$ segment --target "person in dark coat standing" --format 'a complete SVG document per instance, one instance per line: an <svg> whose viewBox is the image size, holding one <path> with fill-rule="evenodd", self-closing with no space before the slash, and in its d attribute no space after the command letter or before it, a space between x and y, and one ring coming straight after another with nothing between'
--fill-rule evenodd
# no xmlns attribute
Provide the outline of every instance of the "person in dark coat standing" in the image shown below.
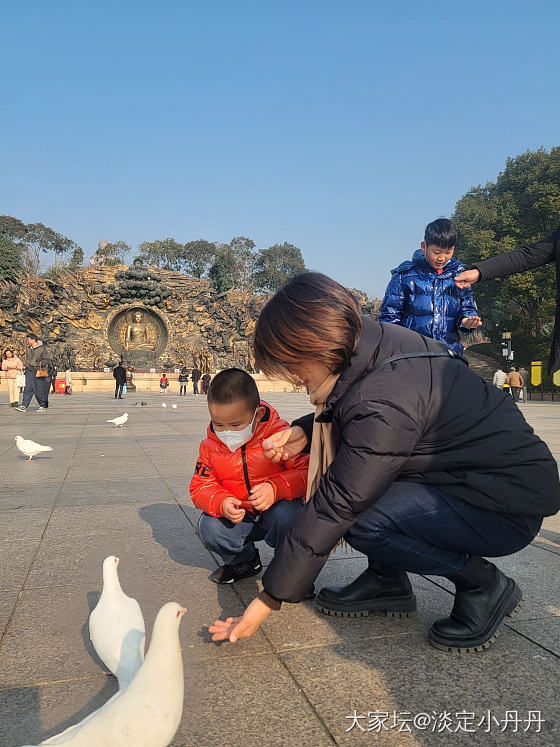
<svg viewBox="0 0 560 747"><path fill-rule="evenodd" d="M121 360L118 365L113 369L113 376L115 380L116 384L115 389L115 393L114 397L121 399L123 391L123 387L126 382L126 369L123 365Z"/></svg>
<svg viewBox="0 0 560 747"><path fill-rule="evenodd" d="M316 412L262 442L266 454L274 460L285 459L310 448L307 501L301 514L280 545L262 579L263 591L247 608L242 618L217 621L209 628L214 640L234 640L252 635L268 615L284 601L296 602L305 598L333 548L342 538L369 559L368 568L347 587L322 589L315 599L318 609L327 614L353 617L379 611L399 616L414 614L417 603L406 572L443 576L456 586L452 614L435 622L429 632L430 644L445 651L474 652L490 646L503 619L516 613L523 596L517 583L484 558L513 554L528 545L539 531L544 516L555 514L560 505L560 484L557 465L546 444L534 433L511 398L477 376L463 361L441 343L399 326L362 318L357 302L345 288L318 272L294 276L265 306L256 325L254 340L256 366L266 374L309 386Z"/></svg>
<svg viewBox="0 0 560 747"><path fill-rule="evenodd" d="M52 393L54 394L55 392L56 378L58 374L58 369L55 363L51 361L50 371L49 369L50 379L50 385L52 388Z"/></svg>
<svg viewBox="0 0 560 747"><path fill-rule="evenodd" d="M556 269L557 294L556 299L556 315L548 366L548 370L551 375L560 368L560 227L554 232L532 244L522 246L509 252L475 263L472 269L464 271L455 277L455 282L459 288L467 288L478 281L507 276L533 269L554 262Z"/></svg>
<svg viewBox="0 0 560 747"><path fill-rule="evenodd" d="M198 395L199 393L198 384L201 377L203 373L196 367L192 369L191 375L193 384L193 394Z"/></svg>
<svg viewBox="0 0 560 747"><path fill-rule="evenodd" d="M179 396L186 396L187 390L188 375L188 371L186 367L183 367L180 372L178 379L180 385L180 389Z"/></svg>
<svg viewBox="0 0 560 747"><path fill-rule="evenodd" d="M43 343L35 333L28 333L26 340L28 346L24 363L25 369L25 387L23 395L22 404L17 406L16 410L25 412L31 401L34 395L39 403L38 411L45 411L48 407L48 395L50 388L50 377L48 371L50 364L50 358L46 348Z"/></svg>

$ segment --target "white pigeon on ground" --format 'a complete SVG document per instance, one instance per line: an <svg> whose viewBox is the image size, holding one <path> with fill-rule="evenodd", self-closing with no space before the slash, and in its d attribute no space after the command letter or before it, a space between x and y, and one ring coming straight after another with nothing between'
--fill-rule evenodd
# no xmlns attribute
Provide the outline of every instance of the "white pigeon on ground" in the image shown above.
<svg viewBox="0 0 560 747"><path fill-rule="evenodd" d="M177 404L172 404L172 409L177 409Z"/></svg>
<svg viewBox="0 0 560 747"><path fill-rule="evenodd" d="M145 624L141 609L136 599L127 596L122 590L117 573L119 558L110 555L103 562L103 590L97 605L90 614L89 623L90 638L98 655L111 672L117 677L121 691L127 686L141 666L144 659L145 633Z"/></svg>
<svg viewBox="0 0 560 747"><path fill-rule="evenodd" d="M123 427L126 422L127 422L128 418L128 413L124 413L123 415L113 419L105 421L108 423L114 423L116 429L117 426Z"/></svg>
<svg viewBox="0 0 560 747"><path fill-rule="evenodd" d="M178 633L180 621L186 610L176 603L170 601L161 608L155 620L150 646L143 665L126 689L113 696L106 704L77 724L41 743L51 745L66 744L78 747L166 747L170 744L179 726L182 717L184 689L183 665Z"/></svg>
<svg viewBox="0 0 560 747"><path fill-rule="evenodd" d="M162 403L162 408L166 409L165 408L167 407L166 403Z"/></svg>
<svg viewBox="0 0 560 747"><path fill-rule="evenodd" d="M52 447L41 445L31 440L27 440L18 435L15 436L16 446L19 451L28 457L27 461L31 461L33 456L43 452L52 451Z"/></svg>

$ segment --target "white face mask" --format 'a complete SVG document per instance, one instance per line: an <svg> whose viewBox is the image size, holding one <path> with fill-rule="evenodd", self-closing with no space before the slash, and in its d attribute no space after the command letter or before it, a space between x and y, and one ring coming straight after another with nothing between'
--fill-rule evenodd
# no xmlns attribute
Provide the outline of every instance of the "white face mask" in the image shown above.
<svg viewBox="0 0 560 747"><path fill-rule="evenodd" d="M232 430L214 431L216 436L233 452L234 452L250 440L253 434L253 426L256 415L256 409L254 415L248 426L239 430Z"/></svg>

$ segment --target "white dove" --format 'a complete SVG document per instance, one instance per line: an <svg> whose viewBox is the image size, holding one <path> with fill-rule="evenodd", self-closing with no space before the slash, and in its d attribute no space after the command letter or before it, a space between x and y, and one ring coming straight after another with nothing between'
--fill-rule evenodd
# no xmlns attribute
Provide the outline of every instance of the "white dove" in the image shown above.
<svg viewBox="0 0 560 747"><path fill-rule="evenodd" d="M177 409L177 404L172 404L172 409Z"/></svg>
<svg viewBox="0 0 560 747"><path fill-rule="evenodd" d="M162 408L166 408L167 407L166 403L162 403Z"/></svg>
<svg viewBox="0 0 560 747"><path fill-rule="evenodd" d="M170 601L161 608L155 620L150 646L143 665L125 690L120 691L103 706L64 732L46 740L40 744L67 744L73 747L96 747L101 744L107 747L166 747L173 739L182 718L184 687L183 665L178 633L180 621L186 610L176 603Z"/></svg>
<svg viewBox="0 0 560 747"><path fill-rule="evenodd" d="M15 436L16 446L19 451L28 457L27 461L31 461L33 456L35 456L40 453L48 451L52 451L52 447L41 445L31 440L27 440L18 435Z"/></svg>
<svg viewBox="0 0 560 747"><path fill-rule="evenodd" d="M141 666L144 659L145 633L144 619L138 601L123 593L119 580L117 570L119 558L110 555L103 562L103 590L97 605L90 614L89 623L90 638L98 655L111 672L117 677L121 691L127 686Z"/></svg>
<svg viewBox="0 0 560 747"><path fill-rule="evenodd" d="M113 419L105 421L108 423L114 423L116 429L117 426L123 427L126 422L127 422L128 418L128 413L124 413L123 415Z"/></svg>

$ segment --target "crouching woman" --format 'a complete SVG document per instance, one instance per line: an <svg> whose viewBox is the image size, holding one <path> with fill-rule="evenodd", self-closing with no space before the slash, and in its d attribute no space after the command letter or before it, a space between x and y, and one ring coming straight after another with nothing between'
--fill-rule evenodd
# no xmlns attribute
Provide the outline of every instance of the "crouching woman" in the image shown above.
<svg viewBox="0 0 560 747"><path fill-rule="evenodd" d="M557 465L545 443L535 435L510 397L483 381L443 345L404 328L362 317L353 296L336 282L316 272L297 275L268 302L260 315L255 332L256 366L266 373L300 382L309 388L316 412L262 443L268 456L277 461L310 448L308 499L300 516L281 544L263 577L263 590L241 616L212 624L213 640L235 640L252 635L271 612L280 608L282 601L295 602L304 599L335 544L342 538L368 558L368 568L346 588L322 588L314 602L323 613L353 616L374 611L407 615L415 612L417 603L406 572L447 577L455 586L454 604L449 617L435 621L429 632L429 643L446 651L476 652L490 646L504 617L513 615L523 600L519 585L484 558L509 555L527 546L538 532L544 516L554 514L560 506L560 488Z"/></svg>

